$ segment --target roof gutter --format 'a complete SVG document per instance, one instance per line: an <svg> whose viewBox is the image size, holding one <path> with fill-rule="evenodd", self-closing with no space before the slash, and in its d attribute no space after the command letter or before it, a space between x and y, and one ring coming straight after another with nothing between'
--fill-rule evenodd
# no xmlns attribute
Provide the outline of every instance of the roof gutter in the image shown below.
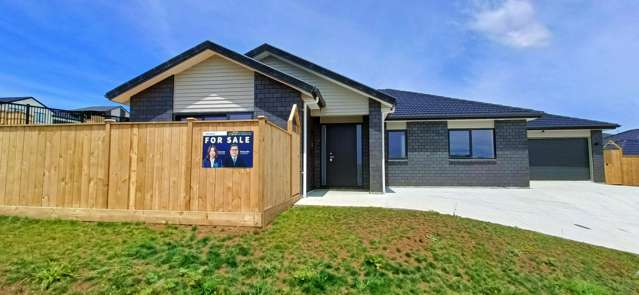
<svg viewBox="0 0 639 295"><path fill-rule="evenodd" d="M533 119L541 117L543 113L539 112L531 112L533 113L519 114L504 114L494 115L484 114L474 115L471 114L467 115L444 115L422 116L394 116L387 119L387 121L399 121L422 120L454 120L477 119Z"/></svg>
<svg viewBox="0 0 639 295"><path fill-rule="evenodd" d="M615 129L621 126L617 124L613 124L615 125L609 125L599 126L595 125L585 126L587 125L579 126L559 126L537 127L529 127L526 129L531 130L555 130L586 129Z"/></svg>

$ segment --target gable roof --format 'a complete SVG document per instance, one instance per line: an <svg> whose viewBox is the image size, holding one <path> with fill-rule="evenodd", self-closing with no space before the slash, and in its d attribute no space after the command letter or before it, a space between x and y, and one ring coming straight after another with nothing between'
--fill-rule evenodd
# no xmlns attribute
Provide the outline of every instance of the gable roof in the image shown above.
<svg viewBox="0 0 639 295"><path fill-rule="evenodd" d="M536 130L543 129L614 129L620 126L618 124L599 121L563 116L552 114L544 113L542 117L529 122L528 123L528 129Z"/></svg>
<svg viewBox="0 0 639 295"><path fill-rule="evenodd" d="M632 140L639 140L639 129L632 129L622 132L606 137L606 139L615 141Z"/></svg>
<svg viewBox="0 0 639 295"><path fill-rule="evenodd" d="M320 107L324 103L319 90L314 86L262 63L254 59L231 50L209 41L205 41L192 48L145 72L138 76L120 85L106 93L105 97L111 100L160 74L165 72L207 50L211 50L217 54L254 70L264 75L289 85L311 95L315 98L319 98Z"/></svg>
<svg viewBox="0 0 639 295"><path fill-rule="evenodd" d="M73 111L84 111L103 112L110 111L114 109L121 109L128 112L126 109L121 106L116 106L110 105L112 106L91 106L73 109Z"/></svg>
<svg viewBox="0 0 639 295"><path fill-rule="evenodd" d="M270 53L317 73L364 93L392 105L396 105L396 100L393 96L368 86L342 75L302 58L266 43L265 43L250 51L245 54L250 57L255 58L260 55L266 53Z"/></svg>
<svg viewBox="0 0 639 295"><path fill-rule="evenodd" d="M45 107L47 107L47 106L34 97L30 96L25 96L21 97L0 97L0 102L7 103L14 103L23 100L32 99L39 103L40 104Z"/></svg>
<svg viewBox="0 0 639 295"><path fill-rule="evenodd" d="M447 97L415 92L405 91L393 89L382 89L381 91L398 99L394 113L389 114L388 120L451 119L479 119L502 118L534 118L542 116L542 112L528 109L507 106Z"/></svg>

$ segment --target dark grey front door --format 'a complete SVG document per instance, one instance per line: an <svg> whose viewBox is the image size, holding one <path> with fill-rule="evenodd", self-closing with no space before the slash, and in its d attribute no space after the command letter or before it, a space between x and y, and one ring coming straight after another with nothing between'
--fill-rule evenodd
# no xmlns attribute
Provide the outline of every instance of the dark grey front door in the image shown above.
<svg viewBox="0 0 639 295"><path fill-rule="evenodd" d="M590 180L590 173L588 140L584 138L560 138L556 139L529 139L530 180Z"/></svg>
<svg viewBox="0 0 639 295"><path fill-rule="evenodd" d="M325 141L323 153L323 166L325 170L325 186L332 187L356 187L358 183L357 150L357 125L353 124L330 124L324 126L324 137Z"/></svg>

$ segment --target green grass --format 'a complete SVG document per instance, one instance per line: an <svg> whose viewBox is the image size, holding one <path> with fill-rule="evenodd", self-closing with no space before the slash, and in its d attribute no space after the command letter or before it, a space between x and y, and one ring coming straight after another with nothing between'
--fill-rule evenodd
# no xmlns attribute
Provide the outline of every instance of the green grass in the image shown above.
<svg viewBox="0 0 639 295"><path fill-rule="evenodd" d="M7 217L0 217L0 293L181 294L257 294L292 293L387 294L394 293L539 294L639 294L639 256L565 240L527 231L456 217L426 212L365 208L296 207L279 216L273 224L265 230L203 227L154 226L126 223L86 223L67 221L47 221Z"/></svg>

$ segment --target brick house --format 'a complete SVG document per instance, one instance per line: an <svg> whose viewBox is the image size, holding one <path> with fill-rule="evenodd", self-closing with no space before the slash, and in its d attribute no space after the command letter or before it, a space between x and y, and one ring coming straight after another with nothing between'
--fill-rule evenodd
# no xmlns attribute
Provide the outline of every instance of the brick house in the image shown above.
<svg viewBox="0 0 639 295"><path fill-rule="evenodd" d="M388 186L478 186L529 187L529 180L584 180L603 182L602 129L615 129L616 124L549 114L534 110L399 90L373 88L268 44L261 45L243 55L208 41L206 41L106 93L109 100L130 105L131 121L171 121L194 117L204 120L251 119L261 115L283 128L293 104L297 104L302 116L303 193L318 188L359 188L382 194Z"/></svg>

